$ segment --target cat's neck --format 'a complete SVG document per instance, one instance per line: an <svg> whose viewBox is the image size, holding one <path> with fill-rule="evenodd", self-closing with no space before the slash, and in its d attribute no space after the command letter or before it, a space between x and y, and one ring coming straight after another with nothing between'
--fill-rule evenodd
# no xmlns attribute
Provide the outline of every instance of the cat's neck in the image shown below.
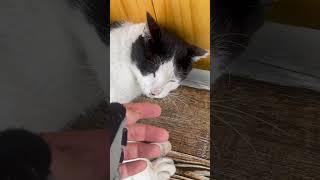
<svg viewBox="0 0 320 180"><path fill-rule="evenodd" d="M136 24L125 22L127 23L123 23L120 27L116 28L111 31L112 35L110 37L111 42L110 47L111 51L111 55L116 55L116 57L112 57L110 61L117 61L122 64L122 68L127 66L130 70L131 74L132 72L135 78L137 74L133 72L136 68L131 59L132 45L139 37L140 36L144 34L145 23L142 23ZM123 61L121 62L118 61Z"/></svg>
<svg viewBox="0 0 320 180"><path fill-rule="evenodd" d="M132 70L134 66L131 59L132 45L143 33L145 25L144 23L137 24L125 23L119 27L112 29L110 33L110 67L112 67L110 70L110 101L113 102L127 103L133 100L137 96L141 95L141 90L136 78L137 78L135 74ZM118 75L121 74L121 76Z"/></svg>

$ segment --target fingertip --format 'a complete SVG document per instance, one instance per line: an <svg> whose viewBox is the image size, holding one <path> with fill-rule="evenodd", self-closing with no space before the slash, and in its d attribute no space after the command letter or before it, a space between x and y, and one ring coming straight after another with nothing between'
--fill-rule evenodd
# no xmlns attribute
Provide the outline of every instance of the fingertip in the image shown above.
<svg viewBox="0 0 320 180"><path fill-rule="evenodd" d="M163 130L162 134L159 135L161 139L163 139L165 141L169 140L169 135L170 137L169 132L169 130L168 132L165 128L164 131Z"/></svg>
<svg viewBox="0 0 320 180"><path fill-rule="evenodd" d="M120 166L119 170L121 178L127 178L127 177L135 175L141 172L146 169L147 165L147 162L142 160L138 160L136 161L125 163L121 165Z"/></svg>

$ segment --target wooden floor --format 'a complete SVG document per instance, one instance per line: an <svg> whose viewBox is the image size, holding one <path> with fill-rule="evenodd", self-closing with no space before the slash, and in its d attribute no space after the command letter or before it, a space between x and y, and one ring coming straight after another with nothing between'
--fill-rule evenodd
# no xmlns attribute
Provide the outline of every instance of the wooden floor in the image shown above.
<svg viewBox="0 0 320 180"><path fill-rule="evenodd" d="M290 179L320 179L320 94L309 90L289 87L285 87L232 76L230 77L226 76L216 83L212 92L212 107L213 121L211 121L213 141L211 149L212 156L211 160L214 167L214 177L217 179L256 179L260 180L267 179L277 179L281 180Z"/></svg>

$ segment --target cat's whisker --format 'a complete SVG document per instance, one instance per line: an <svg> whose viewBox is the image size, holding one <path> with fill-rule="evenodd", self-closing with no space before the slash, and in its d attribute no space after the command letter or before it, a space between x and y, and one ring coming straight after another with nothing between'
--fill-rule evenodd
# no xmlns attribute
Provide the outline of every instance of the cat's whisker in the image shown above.
<svg viewBox="0 0 320 180"><path fill-rule="evenodd" d="M175 101L171 99L168 99L171 101L171 105L172 103L175 107L177 112L178 111L180 110Z"/></svg>
<svg viewBox="0 0 320 180"><path fill-rule="evenodd" d="M234 36L238 36L249 37L249 35L248 34L240 33L225 33L223 34L216 34L215 38L216 37L223 37Z"/></svg>
<svg viewBox="0 0 320 180"><path fill-rule="evenodd" d="M174 103L174 105L178 111L179 109L175 102L177 99L176 100L175 96L169 94L167 97L167 98L164 99L168 99L173 105Z"/></svg>
<svg viewBox="0 0 320 180"><path fill-rule="evenodd" d="M227 111L218 110L216 109L211 110L213 111L214 115L213 117L216 117L214 116L220 113L224 115L228 115L236 117L244 121L247 121L247 119L245 119L242 115L235 113Z"/></svg>
<svg viewBox="0 0 320 180"><path fill-rule="evenodd" d="M213 148L216 153L216 157L214 158L220 158L220 153L217 147L217 145L216 145L214 140L211 140L211 144L213 145Z"/></svg>
<svg viewBox="0 0 320 180"><path fill-rule="evenodd" d="M178 93L174 92L170 92L169 96L170 95L180 95Z"/></svg>
<svg viewBox="0 0 320 180"><path fill-rule="evenodd" d="M255 161L256 160L258 159L258 157L257 152L253 145L252 145L248 139L244 137L244 135L231 124L223 120L224 119L218 116L215 116L217 120L218 120L223 123L229 127L240 136L240 138L244 140L247 145L253 150L254 154L256 157Z"/></svg>
<svg viewBox="0 0 320 180"><path fill-rule="evenodd" d="M244 44L238 43L231 40L224 40L216 44L220 45L218 44L223 44L224 47L227 48L226 46L228 45L231 46L236 46L244 48L247 48Z"/></svg>
<svg viewBox="0 0 320 180"><path fill-rule="evenodd" d="M189 108L188 102L187 104L183 99L182 101L182 98L176 95L170 95L170 97L176 99L174 100L178 101L182 103L184 108ZM186 98L185 96L184 98Z"/></svg>
<svg viewBox="0 0 320 180"><path fill-rule="evenodd" d="M220 103L225 102L236 101L244 99L245 98L233 98L229 99L222 99L214 100L210 100L211 103Z"/></svg>
<svg viewBox="0 0 320 180"><path fill-rule="evenodd" d="M174 102L175 106L176 105L176 109L179 110L179 109L175 102L176 101L178 101L176 97L172 95L169 95L167 96L170 101L173 102Z"/></svg>
<svg viewBox="0 0 320 180"><path fill-rule="evenodd" d="M227 109L232 110L239 113L246 115L246 116L254 119L260 122L262 122L272 127L285 135L289 136L290 137L292 136L287 132L283 130L274 124L271 123L260 118L245 112L238 109L227 106L216 104L212 105L214 106Z"/></svg>

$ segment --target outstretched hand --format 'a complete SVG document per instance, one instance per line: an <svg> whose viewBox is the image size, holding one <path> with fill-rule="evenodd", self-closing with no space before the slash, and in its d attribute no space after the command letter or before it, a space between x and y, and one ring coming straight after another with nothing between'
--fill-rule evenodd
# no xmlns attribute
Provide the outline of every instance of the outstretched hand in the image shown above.
<svg viewBox="0 0 320 180"><path fill-rule="evenodd" d="M68 180L72 179L83 180L102 180L106 179L106 169L109 162L106 162L107 156L109 156L106 149L107 143L107 136L108 132L105 130L93 130L89 131L78 131L59 133L49 133L43 134L43 136L50 146L53 160L51 168L53 176L60 180ZM149 125L139 124L135 123L140 119L153 118L160 116L161 112L160 106L148 103L133 103L131 104L125 104L126 110L126 114L128 134L128 141L133 141L135 142L128 143L123 152L124 160L128 160L138 158L155 158L160 156L162 152L158 146L150 143L166 142L169 137L168 131L164 129ZM142 171L146 168L146 162L140 160L121 164L120 173L122 178L134 175Z"/></svg>
<svg viewBox="0 0 320 180"><path fill-rule="evenodd" d="M127 117L128 140L131 141L136 141L132 143L128 143L127 147L124 150L124 160L128 160L138 158L146 158L150 159L159 157L162 153L159 146L150 143L158 143L167 141L169 137L169 133L164 129L149 125L135 123L140 119L153 118L160 116L161 112L160 106L156 104L144 103L137 103L135 104L126 104L125 106L127 110L126 119ZM125 163L120 166L120 173L123 178L125 177L134 175L142 171L146 168L146 162L141 160ZM148 141L149 143L144 143Z"/></svg>

